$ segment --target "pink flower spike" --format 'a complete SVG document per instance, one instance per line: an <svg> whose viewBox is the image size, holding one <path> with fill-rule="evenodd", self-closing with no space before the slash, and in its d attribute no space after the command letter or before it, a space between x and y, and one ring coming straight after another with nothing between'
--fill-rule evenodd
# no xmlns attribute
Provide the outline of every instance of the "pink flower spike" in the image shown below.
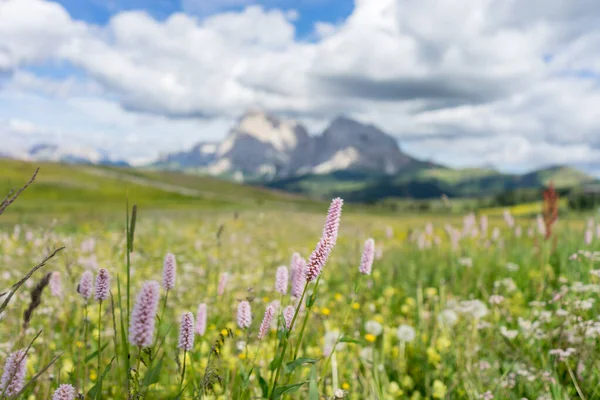
<svg viewBox="0 0 600 400"><path fill-rule="evenodd" d="M173 289L175 285L176 273L176 260L174 254L170 253L167 253L164 259L163 272L163 287L165 290L169 290Z"/></svg>
<svg viewBox="0 0 600 400"><path fill-rule="evenodd" d="M305 270L306 274L306 280L309 282L315 281L320 274L323 268L327 261L331 248L330 241L327 237L323 237L318 243L315 249L310 256Z"/></svg>
<svg viewBox="0 0 600 400"><path fill-rule="evenodd" d="M185 312L182 316L181 320L180 329L178 348L182 349L186 351L190 351L193 347L194 343L194 318L192 312Z"/></svg>
<svg viewBox="0 0 600 400"><path fill-rule="evenodd" d="M77 291L83 298L87 300L91 297L92 293L93 277L94 279L92 272L86 270L82 275L78 286Z"/></svg>
<svg viewBox="0 0 600 400"><path fill-rule="evenodd" d="M155 281L146 281L136 299L136 302L131 317L131 323L129 329L129 340L131 344L140 347L148 347L152 345L155 326L156 313L158 305L160 293L160 285Z"/></svg>
<svg viewBox="0 0 600 400"><path fill-rule="evenodd" d="M227 283L229 276L230 275L226 272L223 272L220 277L220 279L218 287L218 295L221 296L224 294Z"/></svg>
<svg viewBox="0 0 600 400"><path fill-rule="evenodd" d="M267 333L272 320L275 313L275 307L272 305L268 305L265 311L264 317L259 328L258 339L261 340L264 338Z"/></svg>
<svg viewBox="0 0 600 400"><path fill-rule="evenodd" d="M276 291L283 295L287 294L288 284L288 270L286 266L281 266L277 268L276 275L276 281L275 285Z"/></svg>
<svg viewBox="0 0 600 400"><path fill-rule="evenodd" d="M374 260L375 252L375 246L374 239L368 238L365 243L360 265L359 269L360 273L366 275L370 275L372 270L372 265Z"/></svg>
<svg viewBox="0 0 600 400"><path fill-rule="evenodd" d="M205 303L203 303L199 305L197 313L196 330L197 334L201 336L205 335L207 324L207 307Z"/></svg>
<svg viewBox="0 0 600 400"><path fill-rule="evenodd" d="M343 199L338 197L333 199L330 205L326 219L325 225L323 231L323 237L329 238L329 241L332 248L335 246L337 239L340 221L342 210L343 203Z"/></svg>
<svg viewBox="0 0 600 400"><path fill-rule="evenodd" d="M72 385L68 384L61 384L54 392L52 396L52 400L74 400L76 395L76 390Z"/></svg>
<svg viewBox="0 0 600 400"><path fill-rule="evenodd" d="M283 314L286 326L286 329L290 330L295 310L294 306L288 305L284 310Z"/></svg>
<svg viewBox="0 0 600 400"><path fill-rule="evenodd" d="M241 301L238 306L237 318L237 322L238 326L242 329L246 329L250 327L252 319L250 303L247 301Z"/></svg>
<svg viewBox="0 0 600 400"><path fill-rule="evenodd" d="M292 281L291 294L293 297L300 298L304 289L306 282L306 261L302 257L298 256L295 260L294 264L292 264Z"/></svg>
<svg viewBox="0 0 600 400"><path fill-rule="evenodd" d="M9 355L6 361L0 384L0 392L9 397L14 396L23 389L26 371L27 355L24 349L22 349L14 352Z"/></svg>
<svg viewBox="0 0 600 400"><path fill-rule="evenodd" d="M53 296L57 297L62 298L63 294L62 286L61 277L60 273L55 271L56 272L52 272L51 278L49 282L49 284L50 290Z"/></svg>
<svg viewBox="0 0 600 400"><path fill-rule="evenodd" d="M105 268L100 268L98 274L96 278L95 287L95 299L100 302L105 300L109 297L110 277L108 272Z"/></svg>

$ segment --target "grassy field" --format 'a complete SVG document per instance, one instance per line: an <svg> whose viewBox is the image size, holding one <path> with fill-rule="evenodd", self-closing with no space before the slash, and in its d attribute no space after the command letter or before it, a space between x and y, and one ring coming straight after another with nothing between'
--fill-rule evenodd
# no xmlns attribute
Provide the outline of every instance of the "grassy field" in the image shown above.
<svg viewBox="0 0 600 400"><path fill-rule="evenodd" d="M323 233L328 204L308 202L293 196L201 178L93 167L78 168L48 165L42 175L0 219L0 250L3 289L8 289L55 248L66 246L15 293L0 319L0 365L17 349L28 349L22 398L47 400L61 384L71 384L88 399L255 399L259 398L322 399L600 399L598 295L600 288L597 254L596 224L579 218L560 219L547 241L534 220L516 216L514 227L499 216L486 219L460 216L382 215L354 210L342 213L337 241L316 282L306 285L303 307L291 295L291 283L275 278L279 266L291 267L294 252L309 260L320 259L312 254ZM130 327L137 319L133 309L144 282L152 280L162 284L157 309L149 314L156 325L150 346L138 346L130 340ZM85 270L98 277L101 267L110 275L109 297L100 303L92 297L86 301L76 289ZM185 311L197 319L199 304L206 304L206 323L187 352L177 345L189 344L189 336L180 337L180 321ZM126 192L140 207L133 235L127 235L123 204ZM366 239L374 238L374 259L371 275L358 272ZM86 217L86 207L104 207L112 213L123 211L118 222ZM173 288L163 278L163 263L168 252L175 256L177 267ZM31 164L18 169L11 164L9 186L19 186L31 172ZM252 317L248 328L237 317L240 301L249 301ZM79 222L61 230L69 197ZM298 317L288 330L285 314L289 305ZM273 306L274 319L261 330L263 315ZM32 295L41 301L28 318L23 315L32 302ZM198 191L195 197L176 193L174 187ZM58 222L33 217L39 214L57 216ZM173 209L173 202L178 212L160 212L160 205Z"/></svg>

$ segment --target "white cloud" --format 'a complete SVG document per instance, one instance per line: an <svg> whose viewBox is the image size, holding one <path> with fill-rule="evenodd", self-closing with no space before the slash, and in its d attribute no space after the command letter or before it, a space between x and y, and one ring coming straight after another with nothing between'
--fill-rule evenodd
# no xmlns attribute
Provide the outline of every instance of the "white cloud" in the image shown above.
<svg viewBox="0 0 600 400"><path fill-rule="evenodd" d="M187 143L200 139L200 131L189 127L214 121L230 121L248 108L256 106L318 122L342 112L380 125L400 138L410 140L407 148L453 164L495 162L504 166L584 159L592 161L600 144L600 123L595 110L600 109L599 75L600 71L600 3L594 0L535 0L525 3L514 0L456 0L448 3L431 0L357 0L353 15L338 25L315 23L315 42L306 42L295 39L294 12L250 6L240 12L226 12L199 19L179 12L160 22L142 12L123 12L114 16L106 26L92 26L73 20L60 5L39 0L0 1L0 69L14 73L4 96L30 93L61 97L61 101L43 106L66 108L65 116L76 121L51 124L53 129L75 132L89 120L97 127L94 135L103 135L107 126L115 126L115 137L160 138L159 130L181 132L179 137ZM44 62L68 62L84 71L90 82L66 79L57 83L18 69ZM186 0L184 9L204 16L214 11L215 3ZM252 4L250 0L229 0L218 5L221 10ZM210 134L221 137L226 131L224 122L214 125ZM37 122L36 117L13 108L22 118ZM145 119L157 125L147 130L138 128ZM152 140L140 139L148 149ZM220 134L214 132L223 124Z"/></svg>

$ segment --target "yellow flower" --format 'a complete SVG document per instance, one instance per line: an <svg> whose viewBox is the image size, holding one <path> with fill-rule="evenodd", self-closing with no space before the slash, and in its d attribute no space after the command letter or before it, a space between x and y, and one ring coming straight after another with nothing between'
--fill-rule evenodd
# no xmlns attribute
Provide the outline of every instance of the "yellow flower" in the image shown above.
<svg viewBox="0 0 600 400"><path fill-rule="evenodd" d="M381 324L383 324L385 322L384 318L380 315L375 315L373 319Z"/></svg>
<svg viewBox="0 0 600 400"><path fill-rule="evenodd" d="M408 305L410 307L414 307L416 304L415 298L409 297L407 299L406 297L405 304Z"/></svg>
<svg viewBox="0 0 600 400"><path fill-rule="evenodd" d="M376 336L372 334L368 333L366 334L365 335L365 339L369 342L375 342L376 340Z"/></svg>
<svg viewBox="0 0 600 400"><path fill-rule="evenodd" d="M347 382L343 382L345 383L342 383L342 389L347 390L351 389L350 388L350 386Z"/></svg>
<svg viewBox="0 0 600 400"><path fill-rule="evenodd" d="M262 299L264 303L270 302L268 301L270 300L269 297L265 296L266 297L262 297L264 298Z"/></svg>
<svg viewBox="0 0 600 400"><path fill-rule="evenodd" d="M330 309L325 307L321 310L321 313L326 316L330 314Z"/></svg>
<svg viewBox="0 0 600 400"><path fill-rule="evenodd" d="M227 336L228 334L228 330L226 329L222 329L221 333L223 336Z"/></svg>
<svg viewBox="0 0 600 400"><path fill-rule="evenodd" d="M447 388L445 384L439 380L435 380L433 383L433 398L435 398L440 399L445 398L447 392Z"/></svg>
<svg viewBox="0 0 600 400"><path fill-rule="evenodd" d="M360 309L360 304L356 302L355 301L352 305L352 307L355 311L356 310Z"/></svg>
<svg viewBox="0 0 600 400"><path fill-rule="evenodd" d="M95 370L91 370L89 375L91 380L93 381L96 380L97 376L97 374Z"/></svg>
<svg viewBox="0 0 600 400"><path fill-rule="evenodd" d="M84 345L82 341L76 341L76 343L75 343L77 348L83 348Z"/></svg>
<svg viewBox="0 0 600 400"><path fill-rule="evenodd" d="M393 296L395 292L395 289L392 287L387 287L384 291L384 296L389 298Z"/></svg>
<svg viewBox="0 0 600 400"><path fill-rule="evenodd" d="M406 314L410 312L411 308L409 305L405 304L401 306L401 312L404 314Z"/></svg>
<svg viewBox="0 0 600 400"><path fill-rule="evenodd" d="M245 353L241 353L238 355L239 359L243 360L247 358L246 357Z"/></svg>
<svg viewBox="0 0 600 400"><path fill-rule="evenodd" d="M426 351L428 358L429 363L435 366L436 366L440 363L441 359L441 357L437 351L433 347L429 347Z"/></svg>
<svg viewBox="0 0 600 400"><path fill-rule="evenodd" d="M335 297L335 300L339 301L343 299L343 295L340 293L336 293L334 297Z"/></svg>
<svg viewBox="0 0 600 400"><path fill-rule="evenodd" d="M436 346L437 350L443 353L449 349L452 343L451 342L446 336L440 336L436 341Z"/></svg>
<svg viewBox="0 0 600 400"><path fill-rule="evenodd" d="M407 389L411 389L414 387L414 383L413 379L409 376L405 376L402 380L401 383L403 387Z"/></svg>
<svg viewBox="0 0 600 400"><path fill-rule="evenodd" d="M430 298L435 296L437 293L437 289L433 287L430 287L426 289L425 292L426 297Z"/></svg>
<svg viewBox="0 0 600 400"><path fill-rule="evenodd" d="M397 382L393 381L392 381L389 386L389 392L394 395L399 396L403 394L403 392L400 388L399 384Z"/></svg>

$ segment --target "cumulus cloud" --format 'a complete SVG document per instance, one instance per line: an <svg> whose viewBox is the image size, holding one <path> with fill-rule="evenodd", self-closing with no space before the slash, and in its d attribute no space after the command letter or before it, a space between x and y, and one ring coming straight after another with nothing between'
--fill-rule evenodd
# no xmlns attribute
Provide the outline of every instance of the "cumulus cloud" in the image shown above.
<svg viewBox="0 0 600 400"><path fill-rule="evenodd" d="M481 164L490 160L503 166L526 168L534 162L593 160L600 144L600 123L595 114L600 105L600 4L595 0L570 1L566 0L459 0L448 2L429 0L355 0L355 9L344 22L334 25L315 21L314 41L297 39L294 24L297 15L284 9L289 3L272 1L269 5L283 7L266 9L249 0L228 0L219 2L184 0L184 10L202 17L177 12L161 22L141 11L118 12L105 26L95 26L74 20L60 5L40 0L0 1L0 71L12 73L12 91L34 91L49 94L97 96L97 100L136 118L159 118L167 129L182 123L208 123L212 120L229 121L251 107L261 107L278 113L318 122L342 113L382 126L419 154L453 164ZM20 70L25 67L46 62L67 62L84 72L89 82L48 82ZM134 128L115 120L125 130ZM230 9L247 6L241 12ZM217 10L229 10L208 16Z"/></svg>

